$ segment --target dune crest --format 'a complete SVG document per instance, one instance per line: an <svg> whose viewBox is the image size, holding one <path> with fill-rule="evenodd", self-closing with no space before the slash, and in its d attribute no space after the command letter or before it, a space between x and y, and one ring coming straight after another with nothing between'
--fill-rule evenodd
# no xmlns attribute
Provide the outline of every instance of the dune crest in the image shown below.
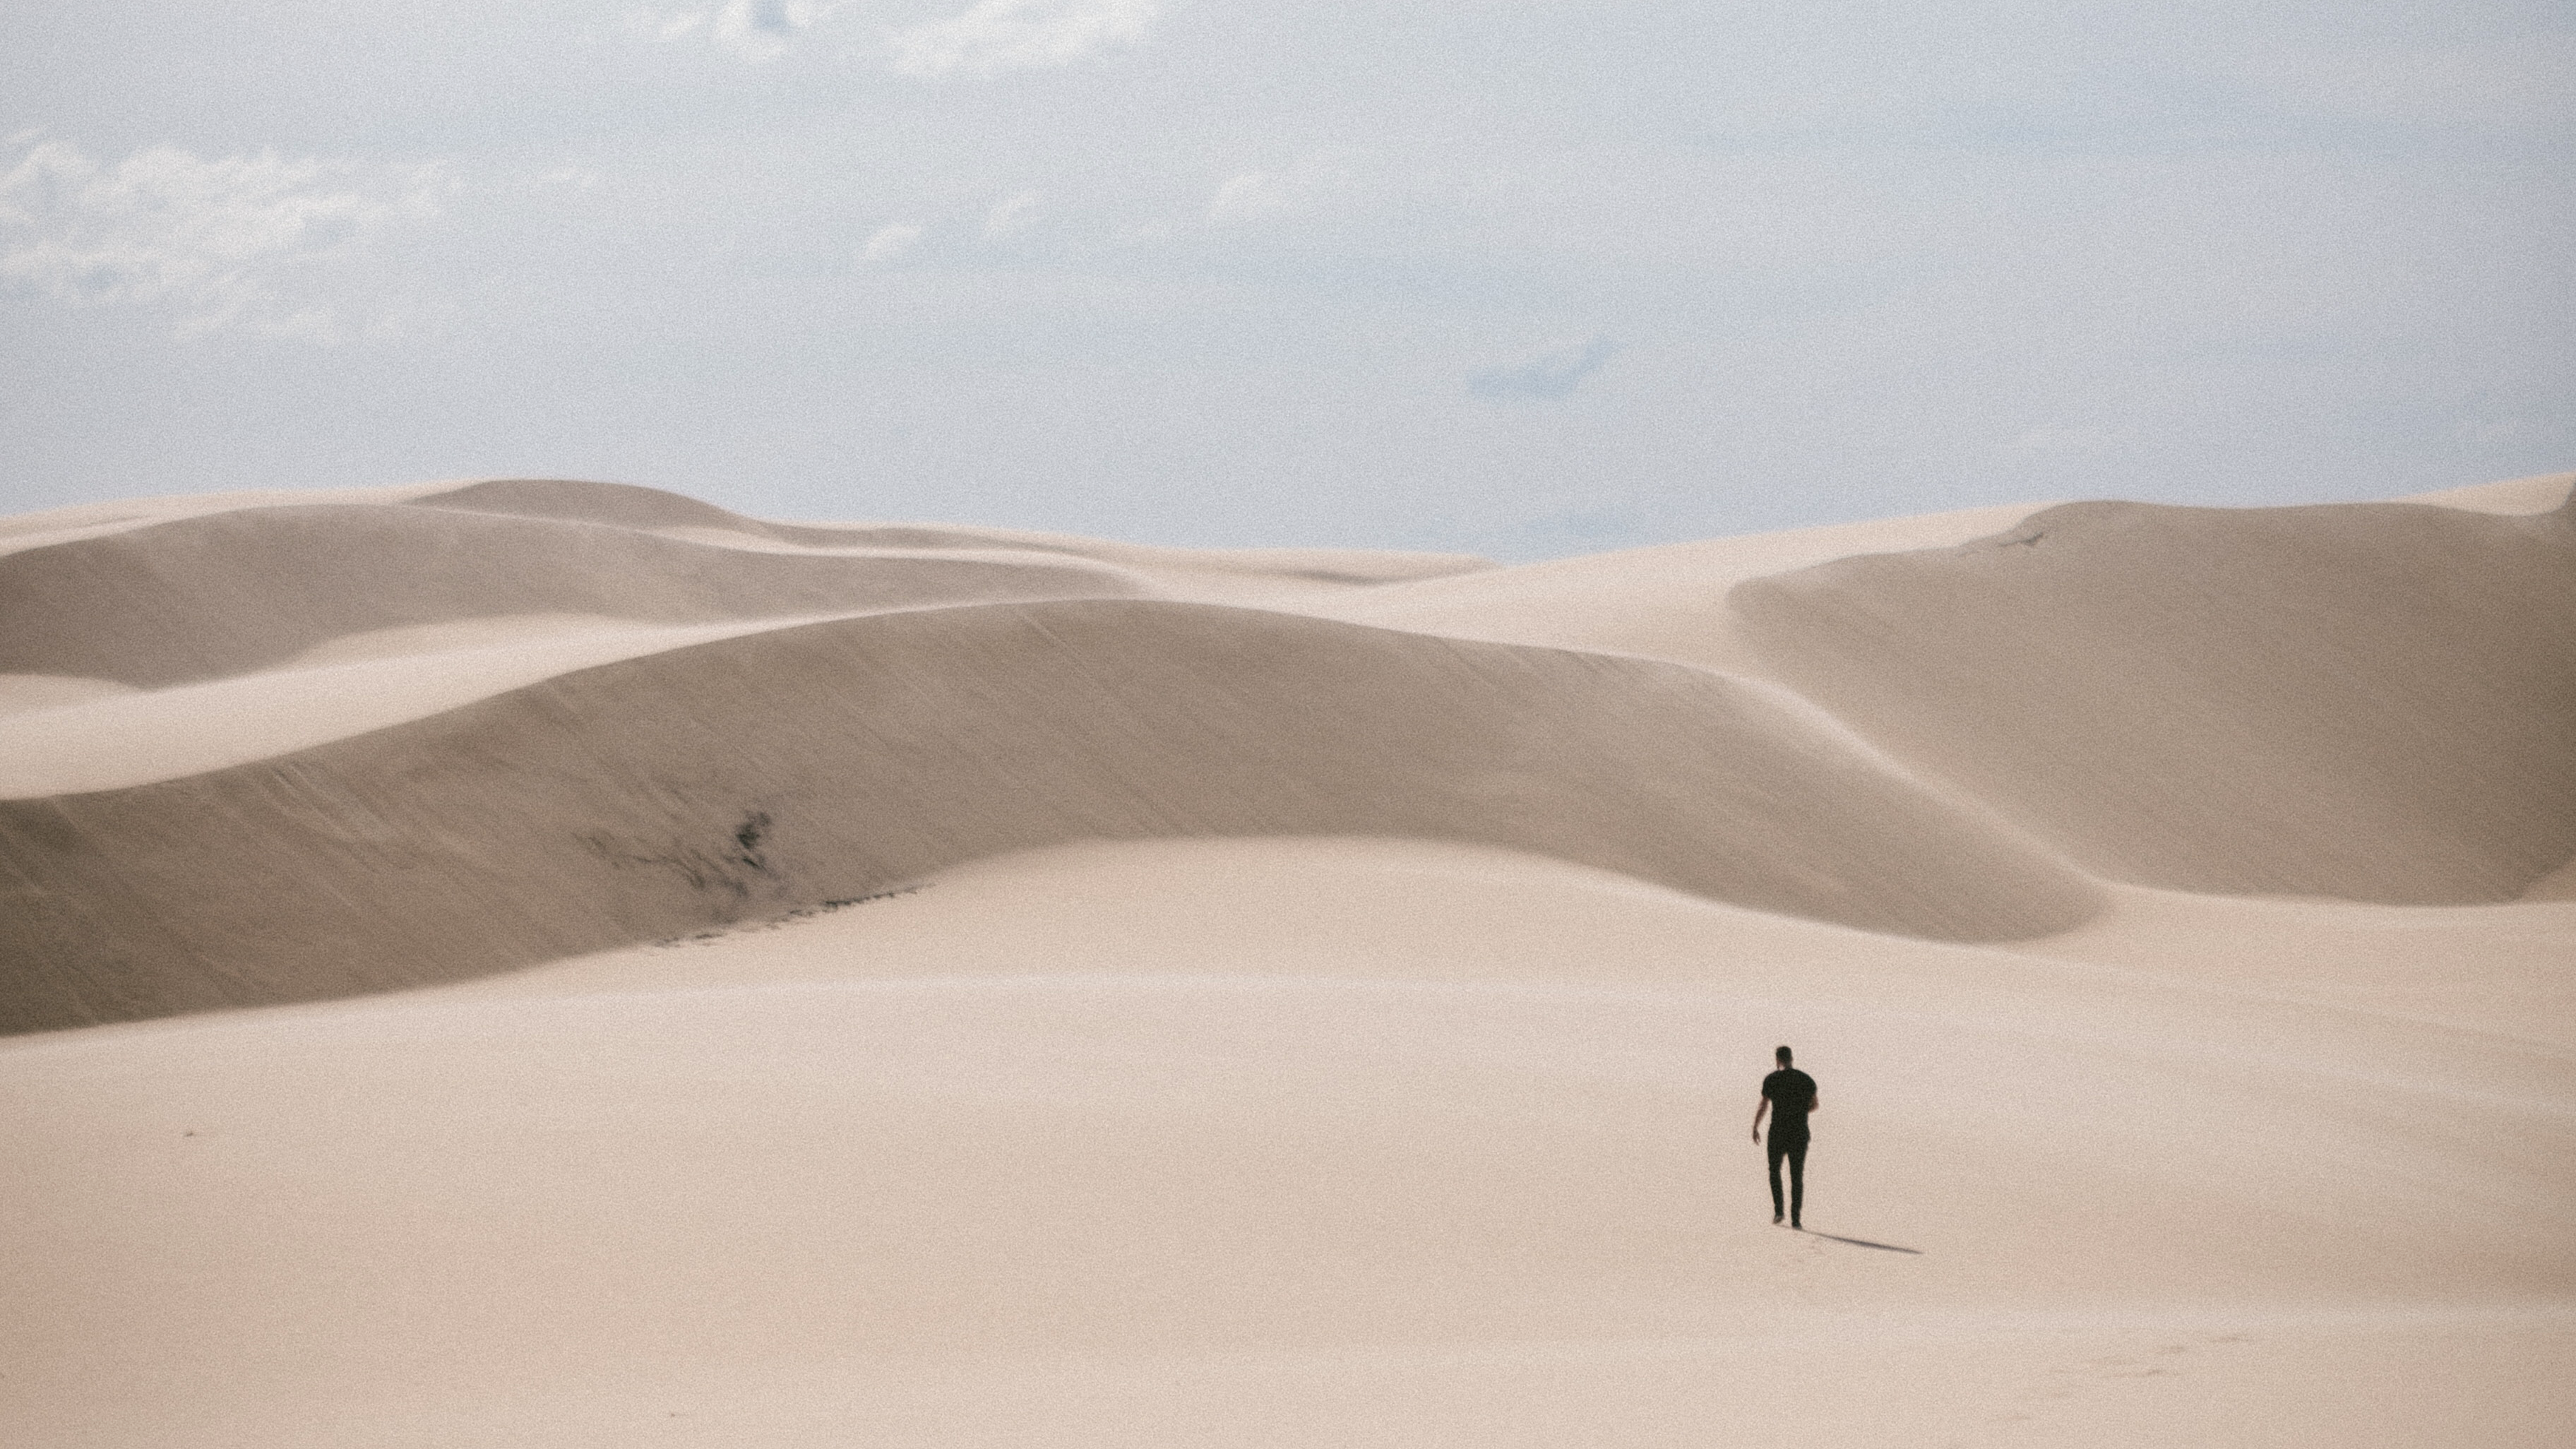
<svg viewBox="0 0 2576 1449"><path fill-rule="evenodd" d="M2395 507L2234 512L2105 505L1941 515L1501 569L1427 556L1159 550L983 529L767 525L646 489L506 481L87 506L0 529L0 611L59 586L56 613L1 619L0 804L0 1220L0 1442L170 1449L343 1449L347 1444L1305 1446L1662 1449L1692 1436L1819 1446L2576 1443L2576 1121L2568 532L2532 479ZM1780 1041L1824 1084L1802 1225L1776 1225L1747 1111Z"/></svg>
<svg viewBox="0 0 2576 1449"><path fill-rule="evenodd" d="M1641 655L1759 678L1768 667L1737 638L1725 594L1737 582L1863 553L1887 552L1968 542L2008 527L2045 505L2028 504L1646 547L1515 566L1281 602L1277 606L1347 621L1464 638Z"/></svg>
<svg viewBox="0 0 2576 1449"><path fill-rule="evenodd" d="M711 640L808 621L771 618L660 625L562 615L504 615L338 636L266 671L144 691L107 681L0 675L0 801L120 789L246 764L435 714L579 669ZM14 713L4 709L11 696L38 701Z"/></svg>
<svg viewBox="0 0 2576 1449"><path fill-rule="evenodd" d="M1470 555L1375 550L1296 548L1234 549L1169 548L1002 528L915 524L787 524L748 517L674 492L635 485L564 479L494 479L404 500L414 506L615 525L693 536L709 530L810 548L953 551L1002 549L1067 555L1161 573L1266 575L1290 583L1377 584L1469 573L1492 568L1490 561Z"/></svg>
<svg viewBox="0 0 2576 1449"><path fill-rule="evenodd" d="M2500 514L2521 515L2548 513L2565 505L2576 492L2576 471L2529 476L2412 495L2397 501Z"/></svg>
<svg viewBox="0 0 2576 1449"><path fill-rule="evenodd" d="M731 549L609 524L360 504L257 508L208 514L0 556L0 671L104 678L148 688L206 680L277 665L339 636L489 616L543 614L604 615L662 624L828 613L1024 598L1140 596L1156 591L1148 580L1115 566L1084 558L994 552L956 556L895 552L816 554Z"/></svg>
<svg viewBox="0 0 2576 1449"><path fill-rule="evenodd" d="M980 855L1087 838L1287 834L1396 835L1481 841L1555 855L1740 904L1913 936L1971 940L2029 937L2071 927L2097 908L2093 885L1979 816L1931 796L1768 688L1650 661L1433 638L1252 610L1151 601L1066 601L883 614L747 635L573 673L428 718L259 763L132 789L0 803L0 856L9 886L0 950L16 977L2 1025L17 1030L375 990L494 971L865 894Z"/></svg>
<svg viewBox="0 0 2576 1449"><path fill-rule="evenodd" d="M2086 502L2048 510L1993 538L1955 548L1852 558L1737 586L1729 598L1744 631L1779 675L1897 757L1959 783L2091 870L2131 882L2214 893L2316 895L2406 904L2506 901L2576 853L2576 503L2524 517L2398 503L2234 510Z"/></svg>

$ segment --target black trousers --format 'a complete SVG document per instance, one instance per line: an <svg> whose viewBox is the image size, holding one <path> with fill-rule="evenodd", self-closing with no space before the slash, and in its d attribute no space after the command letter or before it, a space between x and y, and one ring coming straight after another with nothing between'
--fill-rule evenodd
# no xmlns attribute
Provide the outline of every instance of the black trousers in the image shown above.
<svg viewBox="0 0 2576 1449"><path fill-rule="evenodd" d="M1803 1196L1803 1166L1809 1143L1808 1135L1802 1133L1794 1137L1786 1136L1775 1129L1767 1138L1770 1189L1776 1218L1783 1210L1781 1166L1785 1156L1790 1169L1786 1210L1793 1226L1798 1224L1802 1214Z"/></svg>

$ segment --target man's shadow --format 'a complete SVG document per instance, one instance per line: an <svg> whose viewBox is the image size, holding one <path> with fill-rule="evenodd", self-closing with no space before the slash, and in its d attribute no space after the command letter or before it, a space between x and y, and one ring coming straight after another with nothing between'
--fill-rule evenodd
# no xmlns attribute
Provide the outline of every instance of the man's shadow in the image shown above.
<svg viewBox="0 0 2576 1449"><path fill-rule="evenodd" d="M1830 1234L1800 1228L1794 1230L1805 1233L1809 1236L1865 1248L1921 1256L1923 1250Z"/></svg>

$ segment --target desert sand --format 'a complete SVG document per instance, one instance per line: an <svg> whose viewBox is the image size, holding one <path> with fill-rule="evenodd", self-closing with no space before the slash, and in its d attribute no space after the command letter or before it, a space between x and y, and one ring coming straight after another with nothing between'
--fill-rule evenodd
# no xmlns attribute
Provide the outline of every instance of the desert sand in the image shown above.
<svg viewBox="0 0 2576 1449"><path fill-rule="evenodd" d="M1180 551L975 527L771 524L649 489L539 479L146 500L0 520L0 1222L0 1443L102 1445L2561 1445L2576 1435L2576 474L2374 504L2254 511L2041 503L1499 568L1471 558L1313 550ZM1750 1116L1776 1042L1822 1082L1804 1232L1773 1226Z"/></svg>

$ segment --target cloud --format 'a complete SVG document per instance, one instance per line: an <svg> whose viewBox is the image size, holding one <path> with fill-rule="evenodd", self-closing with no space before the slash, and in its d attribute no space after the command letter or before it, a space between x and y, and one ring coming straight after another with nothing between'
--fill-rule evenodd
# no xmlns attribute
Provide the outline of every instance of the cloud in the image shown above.
<svg viewBox="0 0 2576 1449"><path fill-rule="evenodd" d="M146 148L107 168L65 142L35 144L0 181L0 275L75 305L149 304L176 309L182 337L231 330L336 344L348 335L340 317L313 295L322 272L353 257L390 230L436 216L443 177L435 166L370 170L345 161L282 158L271 152L207 159L173 147Z"/></svg>
<svg viewBox="0 0 2576 1449"><path fill-rule="evenodd" d="M632 18L636 28L652 40L670 42L703 33L716 44L750 61L768 61L784 54L805 31L845 6L850 0L729 0L719 7L667 12L640 11Z"/></svg>
<svg viewBox="0 0 2576 1449"><path fill-rule="evenodd" d="M877 57L899 73L926 79L1065 67L1112 49L1140 43L1168 0L978 0L963 12L887 31ZM667 43L700 37L745 59L764 63L786 54L809 31L856 0L727 0L722 4L671 10L643 9L628 15L628 31L652 42Z"/></svg>
<svg viewBox="0 0 2576 1449"><path fill-rule="evenodd" d="M784 0L732 0L715 19L714 32L717 41L752 59L768 59L784 52L797 34L816 18L815 7L804 5L791 6Z"/></svg>
<svg viewBox="0 0 2576 1449"><path fill-rule="evenodd" d="M1602 366L1621 346L1607 338L1596 338L1585 343L1555 348L1514 364L1479 369L1468 374L1467 385L1471 394L1492 400L1557 399L1569 395L1581 381Z"/></svg>
<svg viewBox="0 0 2576 1449"><path fill-rule="evenodd" d="M1293 203L1283 177L1271 173L1255 171L1236 175L1220 185L1207 210L1210 222L1240 221L1278 213L1289 210Z"/></svg>
<svg viewBox="0 0 2576 1449"><path fill-rule="evenodd" d="M897 223L883 226L868 237L861 250L861 261L873 264L885 264L898 260L912 249L924 234L924 228L916 224Z"/></svg>
<svg viewBox="0 0 2576 1449"><path fill-rule="evenodd" d="M1000 200L988 212L983 228L983 235L988 240L1002 240L1026 230L1033 223L1040 198L1035 191L1024 191Z"/></svg>
<svg viewBox="0 0 2576 1449"><path fill-rule="evenodd" d="M983 75L1067 66L1112 49L1141 43L1162 7L1162 0L981 0L953 17L903 29L891 36L894 69L903 74L934 79L960 73Z"/></svg>
<svg viewBox="0 0 2576 1449"><path fill-rule="evenodd" d="M1348 182L1348 172L1323 157L1310 157L1283 172L1255 171L1241 173L1223 182L1212 197L1205 217L1209 223L1219 225L1255 221L1292 212L1315 195Z"/></svg>

